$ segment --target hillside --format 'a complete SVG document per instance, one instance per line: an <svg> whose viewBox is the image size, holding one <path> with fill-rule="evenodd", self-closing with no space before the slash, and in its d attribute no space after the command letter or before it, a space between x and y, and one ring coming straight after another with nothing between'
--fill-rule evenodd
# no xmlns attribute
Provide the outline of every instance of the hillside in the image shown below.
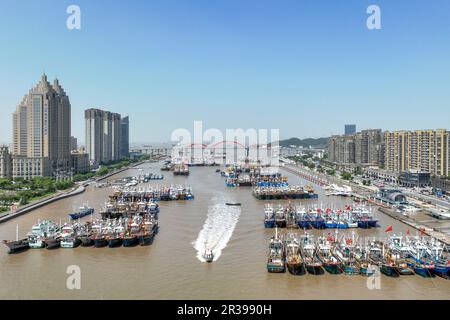
<svg viewBox="0 0 450 320"><path fill-rule="evenodd" d="M297 138L292 138L288 139L279 141L279 145L282 147L288 147L292 146L308 148L309 146L316 147L321 147L325 148L327 145L328 138L320 138L316 139L312 138L301 139Z"/></svg>

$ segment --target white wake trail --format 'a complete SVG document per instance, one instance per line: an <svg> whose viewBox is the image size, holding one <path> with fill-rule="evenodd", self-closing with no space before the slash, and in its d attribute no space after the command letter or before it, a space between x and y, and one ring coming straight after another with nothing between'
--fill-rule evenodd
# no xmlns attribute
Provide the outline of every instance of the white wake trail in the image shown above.
<svg viewBox="0 0 450 320"><path fill-rule="evenodd" d="M233 233L240 216L241 208L236 206L227 206L224 201L216 199L211 200L217 204L208 207L208 215L202 229L199 233L198 238L193 243L194 247L197 251L197 257L201 262L206 262L202 255L206 250L212 250L214 255L214 262L221 256L222 251L227 245ZM220 201L222 203L216 203Z"/></svg>

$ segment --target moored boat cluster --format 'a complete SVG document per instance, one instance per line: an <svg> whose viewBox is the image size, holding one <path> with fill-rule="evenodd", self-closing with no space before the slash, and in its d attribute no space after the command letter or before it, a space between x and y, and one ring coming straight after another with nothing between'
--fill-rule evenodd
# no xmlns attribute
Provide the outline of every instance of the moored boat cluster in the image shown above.
<svg viewBox="0 0 450 320"><path fill-rule="evenodd" d="M192 192L192 188L188 186L180 185L177 186L171 185L169 186L147 186L144 188L130 188L126 189L118 188L110 198L111 200L116 201L131 201L133 202L138 200L147 202L149 201L153 202L162 201L190 200L195 199Z"/></svg>
<svg viewBox="0 0 450 320"><path fill-rule="evenodd" d="M393 236L384 240L369 238L358 240L355 235L338 237L338 234L318 237L316 240L313 235L306 232L300 235L291 233L281 237L277 231L270 241L267 268L269 273L283 273L287 270L294 275L322 275L326 273L333 274L338 274L372 276L381 274L391 277L397 277L416 274L426 278L438 276L449 279L450 273L449 255L443 244L436 239L417 236L413 237Z"/></svg>
<svg viewBox="0 0 450 320"><path fill-rule="evenodd" d="M98 247L108 247L112 248L121 246L130 247L139 245L144 246L151 245L159 229L158 216L160 210L158 204L144 198L129 193L119 195L116 191L111 197L105 208L101 213L102 219L94 219L93 215L94 209L82 206L78 212L70 215L73 221L62 224L49 220L38 221L27 235L26 239L19 240L17 231L16 241L3 241L9 249L9 253L17 253L30 249L38 249L45 248L49 249L64 248L75 248L79 246L87 247L91 246ZM83 224L79 219L91 213L91 219Z"/></svg>
<svg viewBox="0 0 450 320"><path fill-rule="evenodd" d="M313 208L307 209L302 206L296 206L291 204L275 207L270 204L266 204L264 214L264 224L265 228L294 228L309 229L313 228L318 229L338 229L359 228L366 229L378 227L378 221L374 216L372 211L362 206L354 208L348 206L342 210L336 210L329 208L324 209L320 208Z"/></svg>
<svg viewBox="0 0 450 320"><path fill-rule="evenodd" d="M253 190L253 194L257 200L280 200L303 199L317 199L318 195L315 193L313 188L309 186L285 186L281 187L255 187Z"/></svg>

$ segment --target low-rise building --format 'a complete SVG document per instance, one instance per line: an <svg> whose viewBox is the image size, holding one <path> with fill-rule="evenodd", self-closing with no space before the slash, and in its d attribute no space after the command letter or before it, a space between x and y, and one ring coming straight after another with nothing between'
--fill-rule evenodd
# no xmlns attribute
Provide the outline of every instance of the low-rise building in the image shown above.
<svg viewBox="0 0 450 320"><path fill-rule="evenodd" d="M430 182L430 177L431 179L430 173L426 172L416 171L406 171L401 173L399 177L399 181L400 185L407 187L424 187L429 186Z"/></svg>
<svg viewBox="0 0 450 320"><path fill-rule="evenodd" d="M380 180L381 180L387 183L391 183L395 184L398 183L400 174L399 173L372 167L373 168L365 168L363 169L365 176L366 176L373 179Z"/></svg>
<svg viewBox="0 0 450 320"><path fill-rule="evenodd" d="M449 192L450 194L450 177L443 177L433 176L431 179L431 186L435 189L439 189L443 191L448 194Z"/></svg>
<svg viewBox="0 0 450 320"><path fill-rule="evenodd" d="M51 176L51 167L50 163L49 158L45 157L35 157L17 156L17 155L12 157L12 178L18 178L31 179L35 177L47 176Z"/></svg>
<svg viewBox="0 0 450 320"><path fill-rule="evenodd" d="M90 171L90 167L89 154L85 153L76 152L72 152L71 155L71 162L73 173L76 174L86 173Z"/></svg>

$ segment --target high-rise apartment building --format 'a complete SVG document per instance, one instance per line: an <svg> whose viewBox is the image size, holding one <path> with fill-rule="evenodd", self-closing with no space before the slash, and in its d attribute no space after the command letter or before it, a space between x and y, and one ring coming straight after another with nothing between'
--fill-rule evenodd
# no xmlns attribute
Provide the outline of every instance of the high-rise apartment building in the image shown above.
<svg viewBox="0 0 450 320"><path fill-rule="evenodd" d="M356 133L356 125L352 124L347 124L349 125L345 125L345 135L351 135Z"/></svg>
<svg viewBox="0 0 450 320"><path fill-rule="evenodd" d="M70 145L71 119L71 107L69 99L64 90L57 79L51 85L47 80L47 76L44 74L38 84L29 91L18 105L13 115L13 156L22 159L15 162L22 164L25 171L19 170L12 170L16 173L16 177L21 176L22 172L28 178L37 175L50 175L57 171L67 171L71 169ZM45 162L45 170L33 170L36 168L44 169L42 166ZM32 174L29 174L28 167L32 168Z"/></svg>
<svg viewBox="0 0 450 320"><path fill-rule="evenodd" d="M385 165L387 170L396 172L413 171L425 172L437 176L450 176L449 156L450 132L444 129L437 130L396 131L385 133Z"/></svg>
<svg viewBox="0 0 450 320"><path fill-rule="evenodd" d="M78 141L76 137L71 136L70 141L70 148L71 152L79 150L78 149Z"/></svg>
<svg viewBox="0 0 450 320"><path fill-rule="evenodd" d="M380 152L382 152L382 129L369 129L354 134L338 136L334 136L329 139L328 149L329 157L329 161L335 163L344 164L367 165L380 165Z"/></svg>
<svg viewBox="0 0 450 320"><path fill-rule="evenodd" d="M112 161L116 161L120 159L121 127L121 115L116 113L112 113L108 111L104 111L99 109L89 109L85 111L85 127L86 151L89 155L90 163L96 165Z"/></svg>
<svg viewBox="0 0 450 320"><path fill-rule="evenodd" d="M130 157L129 156L129 117L127 116L121 119L120 132L120 157L121 159Z"/></svg>

